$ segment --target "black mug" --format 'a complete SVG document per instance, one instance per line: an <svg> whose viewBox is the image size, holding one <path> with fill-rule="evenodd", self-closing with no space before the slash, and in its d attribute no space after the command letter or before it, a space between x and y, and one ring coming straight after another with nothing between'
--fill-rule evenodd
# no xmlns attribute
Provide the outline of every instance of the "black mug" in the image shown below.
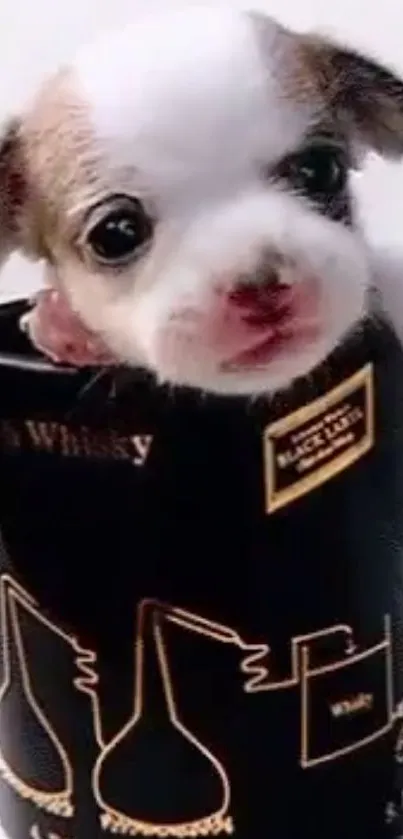
<svg viewBox="0 0 403 839"><path fill-rule="evenodd" d="M165 837L230 836L240 839L312 839L388 839L402 835L403 691L403 394L403 352L384 319L368 319L318 370L271 399L218 398L194 391L158 387L150 376L134 371L55 368L34 354L17 325L23 303L3 307L0 323L0 616L1 620L0 697L0 822L10 839L91 839L114 836Z"/></svg>

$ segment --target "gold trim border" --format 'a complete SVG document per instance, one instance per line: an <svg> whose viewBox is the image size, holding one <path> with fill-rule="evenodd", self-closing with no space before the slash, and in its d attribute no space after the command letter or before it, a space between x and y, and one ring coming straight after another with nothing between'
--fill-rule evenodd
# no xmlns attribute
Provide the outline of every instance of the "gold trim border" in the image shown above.
<svg viewBox="0 0 403 839"><path fill-rule="evenodd" d="M373 447L375 439L374 426L374 392L373 365L369 363L351 377L311 403L298 409L293 413L274 422L265 429L263 439L266 512L270 514L298 499L340 473L357 461ZM365 387L366 423L366 433L361 441L310 474L284 490L276 491L275 486L276 476L274 442L279 438L328 410L361 387Z"/></svg>

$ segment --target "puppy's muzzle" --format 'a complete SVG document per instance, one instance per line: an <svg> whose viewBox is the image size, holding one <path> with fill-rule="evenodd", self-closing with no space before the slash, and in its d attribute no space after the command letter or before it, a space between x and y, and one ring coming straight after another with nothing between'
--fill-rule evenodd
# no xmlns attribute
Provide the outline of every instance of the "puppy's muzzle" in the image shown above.
<svg viewBox="0 0 403 839"><path fill-rule="evenodd" d="M203 306L179 308L171 316L168 326L160 337L159 351L173 363L179 363L185 351L224 372L266 366L278 355L306 345L318 339L321 326L321 284L318 278L300 273L292 266L284 266L281 271L274 268L262 270L247 277L243 275L233 281L231 286L223 283L216 286Z"/></svg>

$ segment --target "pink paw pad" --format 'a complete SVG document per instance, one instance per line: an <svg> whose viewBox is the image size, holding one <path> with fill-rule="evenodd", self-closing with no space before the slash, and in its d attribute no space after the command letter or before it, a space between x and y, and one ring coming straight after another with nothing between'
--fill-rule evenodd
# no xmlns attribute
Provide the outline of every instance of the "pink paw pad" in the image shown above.
<svg viewBox="0 0 403 839"><path fill-rule="evenodd" d="M34 301L35 305L31 311L24 315L20 322L20 327L27 335L36 349L56 363L80 367L85 366L104 366L116 364L116 360L111 354L102 340L85 327L79 318L70 308L67 302L59 292L51 289L39 292Z"/></svg>

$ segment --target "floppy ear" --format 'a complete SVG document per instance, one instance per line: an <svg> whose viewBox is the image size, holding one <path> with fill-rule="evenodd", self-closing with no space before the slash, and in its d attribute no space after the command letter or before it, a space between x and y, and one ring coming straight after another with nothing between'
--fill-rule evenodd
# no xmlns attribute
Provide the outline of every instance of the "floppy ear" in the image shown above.
<svg viewBox="0 0 403 839"><path fill-rule="evenodd" d="M309 36L303 38L303 47L306 58L335 121L343 123L346 131L369 149L372 149L389 158L400 158L403 154L403 80L391 69L384 66L373 59L319 37Z"/></svg>
<svg viewBox="0 0 403 839"><path fill-rule="evenodd" d="M19 134L19 123L15 121L7 125L0 133L0 267L14 249L19 246L22 213L26 198L26 183L24 172L22 145Z"/></svg>

